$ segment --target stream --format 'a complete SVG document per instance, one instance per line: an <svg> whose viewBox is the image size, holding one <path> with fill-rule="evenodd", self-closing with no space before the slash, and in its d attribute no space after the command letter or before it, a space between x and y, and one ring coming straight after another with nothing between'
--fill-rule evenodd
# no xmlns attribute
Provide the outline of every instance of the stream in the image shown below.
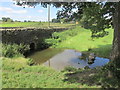
<svg viewBox="0 0 120 90"><path fill-rule="evenodd" d="M28 57L33 59L35 63L40 64L44 64L44 65L52 68L58 70L63 70L65 67L70 66L77 68L85 68L83 67L88 66L89 68L100 67L98 66L103 66L109 62L109 59L105 58L97 57L95 57L94 63L90 64L88 64L88 59L86 58L87 59L83 59L79 58L82 56L82 53L71 49L67 49L63 50L64 49L47 48L49 49L46 49L42 51L38 51L34 53L29 56Z"/></svg>

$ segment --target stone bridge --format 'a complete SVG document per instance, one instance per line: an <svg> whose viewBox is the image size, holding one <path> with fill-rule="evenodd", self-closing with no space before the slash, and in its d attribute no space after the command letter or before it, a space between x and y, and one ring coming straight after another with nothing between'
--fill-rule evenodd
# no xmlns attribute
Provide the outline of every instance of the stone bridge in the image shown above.
<svg viewBox="0 0 120 90"><path fill-rule="evenodd" d="M25 44L29 44L31 49L39 49L44 47L42 46L45 46L43 42L45 38L49 38L52 34L54 32L60 32L64 30L66 30L69 28L60 28L54 29L56 28L51 29L47 29L35 28L20 28L22 27L17 28L9 27L10 28L6 28L2 27L4 28L0 28L0 33L2 33L2 43L14 43L18 44L22 43Z"/></svg>

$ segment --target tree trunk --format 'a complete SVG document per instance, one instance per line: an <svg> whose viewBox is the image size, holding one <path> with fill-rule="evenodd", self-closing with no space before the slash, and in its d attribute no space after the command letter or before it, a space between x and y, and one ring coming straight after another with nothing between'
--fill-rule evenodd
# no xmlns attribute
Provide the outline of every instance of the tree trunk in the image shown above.
<svg viewBox="0 0 120 90"><path fill-rule="evenodd" d="M118 72L116 68L120 68L120 3L119 1L116 5L115 10L115 12L113 16L113 20L114 30L114 36L112 49L111 58L111 62L109 63L113 64L113 67L115 71L113 72L116 73Z"/></svg>

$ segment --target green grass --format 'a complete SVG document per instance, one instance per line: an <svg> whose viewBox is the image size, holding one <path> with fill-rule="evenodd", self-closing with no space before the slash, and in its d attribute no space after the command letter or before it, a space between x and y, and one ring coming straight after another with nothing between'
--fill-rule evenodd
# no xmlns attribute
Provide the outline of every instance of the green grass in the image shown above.
<svg viewBox="0 0 120 90"><path fill-rule="evenodd" d="M111 49L112 42L113 38L113 29L107 29L105 30L109 32L109 35L106 36L101 38L96 38L92 39L91 36L91 31L80 27L77 27L74 29L61 32L56 32L56 34L53 34L55 38L57 36L58 38L57 39L53 38L48 39L48 41L46 42L50 43L54 43L55 44L51 46L57 48L65 48L74 49L82 52L87 51L89 50L87 49L91 49L91 52L95 52L98 56L105 57L109 57L109 56ZM74 33L78 32L77 33L77 34ZM58 41L61 40L61 42ZM70 33L71 31L71 35ZM50 41L51 39L51 42Z"/></svg>
<svg viewBox="0 0 120 90"><path fill-rule="evenodd" d="M47 22L2 22L0 25L0 27L35 27L44 28L48 28L49 23ZM50 23L50 27L53 28L62 28L71 27L75 25L76 24L66 24L54 23Z"/></svg>
<svg viewBox="0 0 120 90"><path fill-rule="evenodd" d="M24 27L29 26L35 24L36 24L36 22L32 23L34 22L3 22L1 25L0 23L1 27Z"/></svg>
<svg viewBox="0 0 120 90"><path fill-rule="evenodd" d="M29 60L21 57L17 58L12 58L14 59L7 58L3 58L3 67L2 80L2 84L3 88L84 88L82 87L87 88L98 87L96 86L88 86L84 84L85 85L81 85L80 83L70 83L66 81L64 81L65 77L64 76L64 72L58 72L48 67L46 67L42 65L38 66L39 65L33 66L31 66L27 65L27 61Z"/></svg>
<svg viewBox="0 0 120 90"><path fill-rule="evenodd" d="M52 69L48 67L42 66L44 65L39 65L29 66L29 60L31 59L28 59L20 57L17 57L13 58L2 58L3 62L3 66L2 71L3 71L2 76L2 84L3 88L95 88L98 86L89 86L84 83L82 86L80 82L76 82L76 79L77 81L78 77L72 77L70 79L71 82L75 82L73 83L68 82L70 81L66 81L65 82L66 78L65 76L66 72L59 72ZM84 52L88 51L88 49L92 49L91 50L90 52L94 52L98 55L102 57L109 57L110 51L111 51L111 47L113 36L113 30L111 29L107 29L108 32L109 30L109 35L102 38L96 39L91 39L91 32L88 30L84 29L80 27L76 27L76 28L69 30L68 30L61 32L56 32L51 36L53 37L48 39L45 41L53 45L50 47L59 48L68 48L73 49ZM99 76L96 80L100 80ZM75 70L73 69L72 69L73 71ZM76 75L78 76L78 74ZM73 74L74 76L74 73ZM80 79L80 76L79 77Z"/></svg>

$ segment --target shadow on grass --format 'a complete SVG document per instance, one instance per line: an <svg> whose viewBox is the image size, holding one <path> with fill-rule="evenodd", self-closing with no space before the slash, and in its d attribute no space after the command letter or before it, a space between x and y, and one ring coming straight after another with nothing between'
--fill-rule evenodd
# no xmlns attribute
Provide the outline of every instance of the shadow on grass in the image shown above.
<svg viewBox="0 0 120 90"><path fill-rule="evenodd" d="M108 45L99 45L98 48L88 48L88 51L82 51L85 53L95 53L96 55L96 56L110 59L110 54L112 49L112 45L110 44L106 44Z"/></svg>
<svg viewBox="0 0 120 90"><path fill-rule="evenodd" d="M93 69L78 69L72 72L70 72L68 71L65 75L65 79L63 81L70 83L77 83L84 84L90 86L99 86L103 88L116 88L120 87L120 80L117 79L119 78L113 77L108 77L109 75L109 71L111 67L108 68L108 65L110 64L108 64L102 67L97 67ZM98 56L100 57L109 58L109 57L111 50L112 45L108 44L109 45L100 45L99 48L88 49L90 50L83 52L86 53L88 53L86 54L93 52Z"/></svg>
<svg viewBox="0 0 120 90"><path fill-rule="evenodd" d="M108 77L108 70L103 70L103 68L99 68L101 67L93 69L78 70L74 72L67 72L65 75L65 79L63 80L64 82L73 83L80 83L81 85L94 86L104 88L116 88L120 87L120 81L114 77Z"/></svg>

